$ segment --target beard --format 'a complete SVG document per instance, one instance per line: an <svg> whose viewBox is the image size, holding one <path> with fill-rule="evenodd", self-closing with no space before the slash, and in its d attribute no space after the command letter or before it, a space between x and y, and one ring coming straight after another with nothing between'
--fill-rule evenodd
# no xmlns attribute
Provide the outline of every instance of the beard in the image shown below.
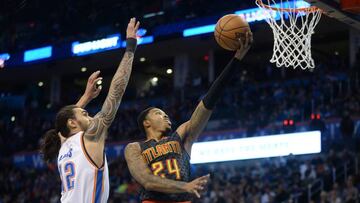
<svg viewBox="0 0 360 203"><path fill-rule="evenodd" d="M163 136L163 137L170 136L172 129L171 127L166 127L163 133L162 132Z"/></svg>
<svg viewBox="0 0 360 203"><path fill-rule="evenodd" d="M86 131L88 127L90 122L86 121L82 121L84 122L78 122L79 126L80 127L82 131Z"/></svg>

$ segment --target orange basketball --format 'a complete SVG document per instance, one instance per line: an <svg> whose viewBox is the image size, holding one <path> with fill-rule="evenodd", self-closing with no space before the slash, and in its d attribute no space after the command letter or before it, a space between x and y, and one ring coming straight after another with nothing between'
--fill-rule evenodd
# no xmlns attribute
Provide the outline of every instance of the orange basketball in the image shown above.
<svg viewBox="0 0 360 203"><path fill-rule="evenodd" d="M251 31L248 22L238 15L234 14L228 14L230 15L226 15L219 19L216 25L215 29L214 36L217 42L222 48L233 51L238 49L240 46L238 39L245 36L246 31Z"/></svg>

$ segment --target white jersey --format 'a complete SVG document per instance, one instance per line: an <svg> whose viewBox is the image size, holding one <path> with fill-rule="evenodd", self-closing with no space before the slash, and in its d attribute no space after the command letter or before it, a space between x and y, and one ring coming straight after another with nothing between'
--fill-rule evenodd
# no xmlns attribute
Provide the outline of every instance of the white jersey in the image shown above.
<svg viewBox="0 0 360 203"><path fill-rule="evenodd" d="M62 145L60 149L57 161L62 184L61 201L63 203L102 203L107 202L109 194L109 181L107 160L104 154L104 165L100 168L97 167L89 156L84 147L83 132L80 132L67 139Z"/></svg>

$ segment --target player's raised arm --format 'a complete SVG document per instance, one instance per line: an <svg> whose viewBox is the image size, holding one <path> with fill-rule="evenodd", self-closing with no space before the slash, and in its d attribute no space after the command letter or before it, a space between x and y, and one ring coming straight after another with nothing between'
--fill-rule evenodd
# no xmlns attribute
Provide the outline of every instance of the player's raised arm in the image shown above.
<svg viewBox="0 0 360 203"><path fill-rule="evenodd" d="M136 37L136 33L139 27L139 22L136 22L136 18L132 18L129 23L127 27L126 36L126 50L122 59L119 65L115 74L112 79L108 94L100 112L90 121L89 127L85 133L85 136L89 139L96 141L103 136L110 125L114 119L127 85L130 77L134 55L137 43Z"/></svg>
<svg viewBox="0 0 360 203"><path fill-rule="evenodd" d="M85 107L91 100L96 98L99 94L101 90L102 85L97 85L98 82L102 80L102 77L99 77L100 71L96 71L91 74L88 79L86 88L84 93L77 103L75 105L81 108L85 108Z"/></svg>
<svg viewBox="0 0 360 203"><path fill-rule="evenodd" d="M183 140L186 151L190 154L192 145L196 140L205 127L211 115L213 109L216 103L220 97L227 83L231 78L234 73L234 69L238 68L238 63L244 56L250 48L253 40L251 32L247 32L244 42L239 39L241 45L239 49L237 50L235 55L227 65L222 72L213 83L203 100L199 103L192 115L189 121L188 121L183 124L176 130Z"/></svg>
<svg viewBox="0 0 360 203"><path fill-rule="evenodd" d="M190 193L195 195L200 199L200 191L203 190L209 179L210 175L203 176L196 179L189 183L181 181L177 181L168 179L153 175L146 163L141 154L141 149L139 143L131 143L126 146L125 151L125 156L129 170L134 179L146 189L144 190L161 192L168 193Z"/></svg>

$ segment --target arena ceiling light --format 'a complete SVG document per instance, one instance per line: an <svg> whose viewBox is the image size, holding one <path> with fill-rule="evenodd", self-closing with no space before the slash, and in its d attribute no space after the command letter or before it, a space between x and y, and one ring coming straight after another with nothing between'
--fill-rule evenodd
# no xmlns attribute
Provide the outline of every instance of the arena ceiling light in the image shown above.
<svg viewBox="0 0 360 203"><path fill-rule="evenodd" d="M170 68L169 67L166 71L167 74L172 74L173 72L174 71Z"/></svg>
<svg viewBox="0 0 360 203"><path fill-rule="evenodd" d="M10 59L10 54L8 53L4 53L0 54L0 59L1 59L5 61Z"/></svg>
<svg viewBox="0 0 360 203"><path fill-rule="evenodd" d="M6 53L2 53L1 55L0 53L0 68L4 68L5 64L5 60L6 61L10 59L10 54Z"/></svg>
<svg viewBox="0 0 360 203"><path fill-rule="evenodd" d="M149 18L162 15L165 13L162 11L158 11L160 12L155 12L149 13L144 15L143 18Z"/></svg>
<svg viewBox="0 0 360 203"><path fill-rule="evenodd" d="M159 78L158 80L158 77L154 77L152 78L151 78L150 82L152 86L157 86Z"/></svg>
<svg viewBox="0 0 360 203"><path fill-rule="evenodd" d="M47 46L45 47L37 48L35 49L27 50L24 52L24 56L23 61L26 62L30 62L43 59L51 58L52 54L52 46Z"/></svg>
<svg viewBox="0 0 360 203"><path fill-rule="evenodd" d="M5 65L5 61L4 60L0 58L0 70L2 67L3 69Z"/></svg>

